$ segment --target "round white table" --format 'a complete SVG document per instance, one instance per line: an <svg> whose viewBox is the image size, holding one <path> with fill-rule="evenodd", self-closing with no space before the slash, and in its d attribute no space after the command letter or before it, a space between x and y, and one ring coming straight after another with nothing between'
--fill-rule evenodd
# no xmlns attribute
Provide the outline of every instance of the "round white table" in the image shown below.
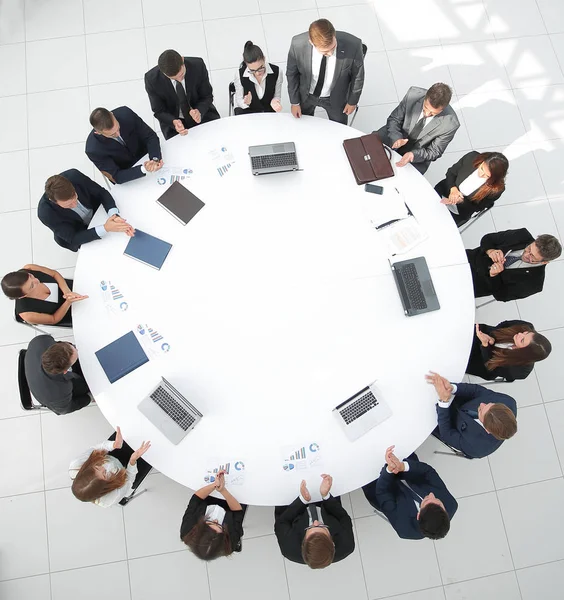
<svg viewBox="0 0 564 600"><path fill-rule="evenodd" d="M174 244L160 272L122 255L128 239L116 233L81 248L76 268L74 289L91 297L73 307L74 331L83 371L101 411L113 426L120 425L127 442L134 448L143 440L152 440L146 459L163 474L195 490L203 485L206 470L226 461L245 463L244 482L230 489L241 502L260 505L286 504L296 497L302 477L306 476L313 499L318 498L319 474L327 471L334 477L333 494L347 493L376 478L381 468L386 447L395 443L397 456L405 457L420 445L436 425L435 391L423 378L430 369L458 382L464 373L473 335L474 305L471 277L461 238L447 209L442 205L430 184L412 167L396 169L396 177L377 183L398 188L429 238L400 259L425 255L441 305L441 310L412 318L405 317L381 237L367 219L362 205L368 195L355 182L341 142L362 132L323 119L274 114L226 118L192 129L186 137L177 136L162 146L166 166L189 167L194 173L184 184L206 204L186 227L154 202L164 192L154 174L111 190L122 215L138 228ZM143 322L159 332L170 345L170 353L158 356L111 386L93 353ZM138 411L137 406L163 375L203 413L204 419L177 445L173 445ZM393 412L393 416L354 442L347 440L331 409L373 381ZM251 174L248 152L249 145L295 141L301 171L256 177ZM321 463L306 471L283 469L284 449L319 444ZM106 309L100 289L100 280L111 280L125 297L130 309L116 315ZM224 177L219 176L208 152L224 145L237 160ZM99 210L93 223L103 222L106 214Z"/></svg>

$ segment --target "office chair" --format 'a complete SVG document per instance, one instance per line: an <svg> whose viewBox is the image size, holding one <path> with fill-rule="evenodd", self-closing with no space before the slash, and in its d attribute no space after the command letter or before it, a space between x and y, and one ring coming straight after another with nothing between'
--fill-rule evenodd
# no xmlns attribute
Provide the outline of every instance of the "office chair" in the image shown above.
<svg viewBox="0 0 564 600"><path fill-rule="evenodd" d="M487 301L481 304L478 305L477 304L475 308L478 309L492 303L496 301L496 299L494 298L492 299Z"/></svg>
<svg viewBox="0 0 564 600"><path fill-rule="evenodd" d="M461 234L469 228L473 224L491 209L493 207L487 207L473 214L470 218L458 225L459 233Z"/></svg>
<svg viewBox="0 0 564 600"><path fill-rule="evenodd" d="M229 83L229 116L232 116L234 112L234 105L235 85L233 81Z"/></svg>
<svg viewBox="0 0 564 600"><path fill-rule="evenodd" d="M349 125L351 128L356 118L358 112L359 106L357 105L354 112L353 116ZM367 47L364 43L362 45L363 61L365 57L367 52Z"/></svg>
<svg viewBox="0 0 564 600"><path fill-rule="evenodd" d="M431 435L437 439L442 444L450 450L450 452L445 452L437 450L434 451L434 454L439 454L449 456L455 456L465 458L472 461L472 457L467 456L465 453L453 447L444 441L433 431Z"/></svg>
<svg viewBox="0 0 564 600"><path fill-rule="evenodd" d="M112 191L112 187L110 184L111 181L114 185L116 182L112 175L105 171L101 170L100 171L100 172L103 176L106 186L110 192Z"/></svg>
<svg viewBox="0 0 564 600"><path fill-rule="evenodd" d="M50 335L50 333L42 329L36 325L29 323L22 319L14 308L14 318L17 323L23 324L33 329L40 334L45 335ZM46 325L46 327L50 327L70 329L72 328L72 324L62 324L58 323L53 325Z"/></svg>
<svg viewBox="0 0 564 600"><path fill-rule="evenodd" d="M34 403L28 383L25 374L25 358L27 350L25 349L21 349L18 354L17 374L20 402L22 409L27 411L32 410L48 410L48 408L38 404Z"/></svg>

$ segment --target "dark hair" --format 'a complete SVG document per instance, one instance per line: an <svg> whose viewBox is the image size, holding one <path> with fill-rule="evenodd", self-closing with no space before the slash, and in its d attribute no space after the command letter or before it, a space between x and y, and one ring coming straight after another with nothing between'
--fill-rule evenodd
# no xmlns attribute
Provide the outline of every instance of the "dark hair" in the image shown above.
<svg viewBox="0 0 564 600"><path fill-rule="evenodd" d="M323 18L315 21L310 24L308 34L309 32L309 37L314 46L319 46L326 47L330 45L336 35L335 29L331 22Z"/></svg>
<svg viewBox="0 0 564 600"><path fill-rule="evenodd" d="M158 66L161 72L168 77L174 77L179 73L184 63L183 57L176 51L171 49L167 49L158 57Z"/></svg>
<svg viewBox="0 0 564 600"><path fill-rule="evenodd" d="M55 175L48 178L45 184L45 193L48 199L53 202L70 200L75 195L75 189L71 182L62 175Z"/></svg>
<svg viewBox="0 0 564 600"><path fill-rule="evenodd" d="M25 269L20 269L20 270L6 274L1 281L2 292L10 299L20 299L23 295L22 288L28 280L30 274Z"/></svg>
<svg viewBox="0 0 564 600"><path fill-rule="evenodd" d="M244 46L243 57L243 63L247 64L256 62L265 58L263 52L260 47L256 45L251 41L247 41Z"/></svg>
<svg viewBox="0 0 564 600"><path fill-rule="evenodd" d="M120 469L117 473L109 474L107 478L101 478L96 471L96 467L101 466L105 463L107 456L107 450L93 450L87 460L83 463L74 480L71 489L74 496L82 502L92 502L115 490L124 486L126 482L126 472L125 468Z"/></svg>
<svg viewBox="0 0 564 600"><path fill-rule="evenodd" d="M488 370L493 370L498 367L503 366L518 366L529 365L536 362L541 361L548 357L551 352L552 348L551 344L545 336L537 332L530 325L521 324L493 330L491 336L499 343L513 343L515 334L530 332L534 334L530 343L526 346L522 348L493 348L492 353L492 357L487 361L485 365Z"/></svg>
<svg viewBox="0 0 564 600"><path fill-rule="evenodd" d="M95 130L99 132L112 129L114 125L114 118L112 113L107 109L102 107L98 107L91 112L90 119L90 123Z"/></svg>
<svg viewBox="0 0 564 600"><path fill-rule="evenodd" d="M546 262L559 258L562 252L562 247L558 239L551 235L547 234L542 234L536 238L535 242L540 253Z"/></svg>
<svg viewBox="0 0 564 600"><path fill-rule="evenodd" d="M71 358L74 352L74 347L68 342L59 341L50 346L43 354L41 358L41 365L46 373L54 375L64 373L71 365Z"/></svg>
<svg viewBox="0 0 564 600"><path fill-rule="evenodd" d="M429 102L433 108L437 109L446 107L450 103L452 96L452 91L450 87L443 83L434 83L427 91L425 97Z"/></svg>
<svg viewBox="0 0 564 600"><path fill-rule="evenodd" d="M512 410L504 404L496 403L489 408L484 416L483 421L484 428L497 439L501 441L511 438L517 431L517 423L516 418Z"/></svg>
<svg viewBox="0 0 564 600"><path fill-rule="evenodd" d="M482 186L477 191L472 198L472 201L477 203L490 194L501 193L505 190L505 179L509 165L508 159L502 153L494 152L485 152L479 154L473 162L473 166L476 170L483 162L487 165L490 171L490 176Z"/></svg>
<svg viewBox="0 0 564 600"><path fill-rule="evenodd" d="M233 552L229 535L225 528L221 533L211 528L205 520L205 515L198 520L194 527L181 539L197 557L203 560L209 561L224 556L228 556Z"/></svg>
<svg viewBox="0 0 564 600"><path fill-rule="evenodd" d="M303 561L312 569L321 569L326 567L333 563L335 552L335 545L331 536L320 531L315 533L315 531L304 537L301 548Z"/></svg>
<svg viewBox="0 0 564 600"><path fill-rule="evenodd" d="M429 503L420 510L418 523L421 532L425 537L435 540L444 538L450 530L450 519L446 511L439 505L435 503Z"/></svg>

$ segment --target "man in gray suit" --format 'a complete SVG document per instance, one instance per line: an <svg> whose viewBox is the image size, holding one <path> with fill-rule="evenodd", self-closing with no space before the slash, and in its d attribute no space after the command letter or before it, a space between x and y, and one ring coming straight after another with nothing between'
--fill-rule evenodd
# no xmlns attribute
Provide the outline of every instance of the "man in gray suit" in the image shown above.
<svg viewBox="0 0 564 600"><path fill-rule="evenodd" d="M82 371L78 362L78 354L74 345L67 342L56 342L51 335L42 335L34 338L29 344L24 363L25 375L32 394L38 402L59 415L71 413L88 405L91 400L88 387L82 375Z"/></svg>
<svg viewBox="0 0 564 600"><path fill-rule="evenodd" d="M347 33L335 30L332 24L327 19L319 19L311 24L308 31L293 37L287 59L287 81L292 114L298 119L303 115L313 116L316 107L320 106L325 109L330 120L347 125L348 115L354 112L362 91L364 80L364 59L361 40Z"/></svg>
<svg viewBox="0 0 564 600"><path fill-rule="evenodd" d="M451 100L452 94L450 87L443 83L435 83L428 90L418 87L411 87L405 96L388 118L386 125L377 132L382 142L397 151L403 158L395 165L402 167L410 163L423 174L428 168L431 162L440 158L451 141L460 125L456 114L449 104Z"/></svg>

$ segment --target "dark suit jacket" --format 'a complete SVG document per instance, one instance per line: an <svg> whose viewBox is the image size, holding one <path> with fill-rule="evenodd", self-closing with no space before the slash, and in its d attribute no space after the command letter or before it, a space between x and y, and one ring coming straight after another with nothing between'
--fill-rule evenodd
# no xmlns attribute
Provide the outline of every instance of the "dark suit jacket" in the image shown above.
<svg viewBox="0 0 564 600"><path fill-rule="evenodd" d="M410 469L397 475L388 473L385 464L378 479L363 487L366 498L376 509L384 513L400 538L416 540L426 537L421 533L417 518L418 510L411 495L401 480L405 480L413 490L423 498L432 492L437 498L443 502L446 511L451 519L456 512L458 505L435 470L429 465L420 461L414 455L406 460Z"/></svg>
<svg viewBox="0 0 564 600"><path fill-rule="evenodd" d="M460 184L474 171L473 162L480 153L473 150L465 155L447 170L445 178L435 186L436 192L442 197L448 198L451 188L455 186L459 188ZM458 210L458 215L451 213L456 223L459 225L465 222L475 213L487 208L491 208L504 191L488 195L478 202L472 201L479 189L464 198L462 202L456 205Z"/></svg>
<svg viewBox="0 0 564 600"><path fill-rule="evenodd" d="M157 65L145 74L145 86L155 118L159 121L165 140L177 135L172 121L179 118L179 104L175 89L170 79L163 74ZM198 57L184 57L186 72L185 80L187 97L190 107L198 109L202 117L202 123L217 119L220 117L213 103L213 92L206 67L203 60ZM187 129L198 125L189 115L185 115L184 124Z"/></svg>
<svg viewBox="0 0 564 600"><path fill-rule="evenodd" d="M439 436L441 440L472 458L482 458L492 453L500 447L503 441L497 439L487 431L462 409L468 409L476 411L481 403L500 403L509 407L516 416L517 414L516 400L506 394L498 393L480 385L459 383L454 401L448 408L443 408L437 405Z"/></svg>
<svg viewBox="0 0 564 600"><path fill-rule="evenodd" d="M337 47L336 64L330 96L331 105L341 111L346 104L357 105L363 88L364 80L364 59L362 49L362 40L346 32L336 31ZM309 94L312 77L312 54L313 48L309 40L308 31L293 37L288 55L286 72L289 96L291 104L300 104L304 103Z"/></svg>
<svg viewBox="0 0 564 600"><path fill-rule="evenodd" d="M486 363L493 357L494 346L484 347L475 332L471 353L468 364L466 369L466 373L480 377L486 380L493 380L499 377L503 377L506 381L511 382L517 380L524 379L533 371L534 363L528 365L516 366L501 366L491 370L487 370ZM484 324L479 325L482 332L495 338L496 330L517 325L526 325L531 331L535 329L531 323L520 320L512 320L508 321L503 321L494 327Z"/></svg>
<svg viewBox="0 0 564 600"><path fill-rule="evenodd" d="M59 415L69 413L79 409L90 403L90 398L88 394L88 387L83 377L78 361L72 366L72 372L59 375L49 375L43 369L41 363L42 354L56 342L51 335L42 335L34 338L29 344L24 362L26 378L32 394L37 400L41 404Z"/></svg>
<svg viewBox="0 0 564 600"><path fill-rule="evenodd" d="M38 217L41 222L52 230L56 242L63 247L76 252L82 244L95 240L100 239L94 228L88 228L79 215L71 209L62 208L47 198L45 193L41 198L38 205ZM107 211L117 206L109 192L76 169L71 169L60 174L66 178L73 184L81 204L90 209L95 213L101 204Z"/></svg>
<svg viewBox="0 0 564 600"><path fill-rule="evenodd" d="M466 251L472 274L474 286L475 296L479 297L493 295L496 300L505 302L524 298L542 291L545 277L545 269L546 265L509 269L503 271L495 277L490 277L489 268L493 263L485 251L492 249L499 249L505 254L511 250L521 250L536 240L526 228L521 229L509 230L487 234L482 239L479 247Z"/></svg>
<svg viewBox="0 0 564 600"><path fill-rule="evenodd" d="M275 522L274 529L282 555L291 561L305 565L302 555L301 548L306 529L309 525L309 516L306 505L298 497L289 506L277 508L275 514ZM323 521L328 527L335 545L335 554L333 562L337 562L345 558L354 551L355 546L352 522L350 517L341 504L340 497L331 497L317 504L320 508Z"/></svg>
<svg viewBox="0 0 564 600"><path fill-rule="evenodd" d="M154 131L134 112L126 106L116 108L112 111L120 126L120 134L126 146L115 140L96 133L93 129L87 138L85 150L86 154L99 170L109 173L118 185L144 176L140 166L132 167L136 162L147 153L150 159L156 158L160 160L162 156L159 139Z"/></svg>

